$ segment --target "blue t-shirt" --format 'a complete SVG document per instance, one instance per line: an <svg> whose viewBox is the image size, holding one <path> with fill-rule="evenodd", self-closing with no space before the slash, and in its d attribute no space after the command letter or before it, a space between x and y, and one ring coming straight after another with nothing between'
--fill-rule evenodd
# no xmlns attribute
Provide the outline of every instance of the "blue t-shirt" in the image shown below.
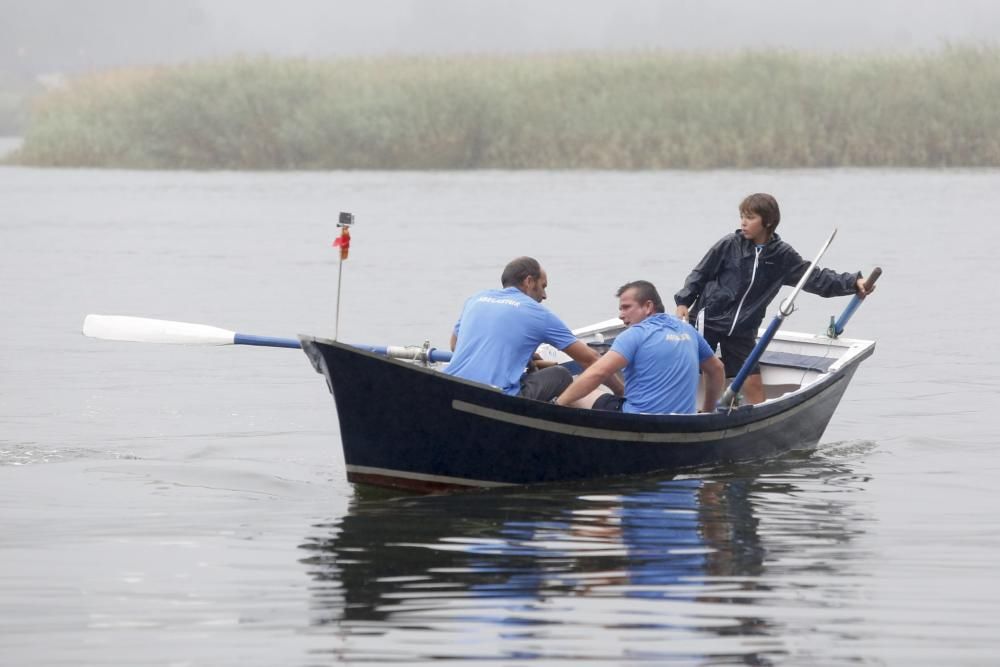
<svg viewBox="0 0 1000 667"><path fill-rule="evenodd" d="M578 340L563 322L549 310L515 287L486 290L473 295L466 301L460 318L454 327L457 343L452 359L444 372L466 379L498 387L508 394L515 395L520 391L520 380L533 353L540 344L547 343L562 350Z"/></svg>
<svg viewBox="0 0 1000 667"><path fill-rule="evenodd" d="M616 337L611 349L624 357L628 363L623 372L626 399L622 412L633 413L696 413L696 395L699 379L699 364L714 354L705 339L689 324L665 313L657 313L630 327Z"/></svg>

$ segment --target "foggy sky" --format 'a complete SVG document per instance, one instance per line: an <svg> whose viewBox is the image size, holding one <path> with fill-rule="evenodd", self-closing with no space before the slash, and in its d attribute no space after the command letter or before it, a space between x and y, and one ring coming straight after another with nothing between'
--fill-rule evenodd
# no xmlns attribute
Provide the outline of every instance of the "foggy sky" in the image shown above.
<svg viewBox="0 0 1000 667"><path fill-rule="evenodd" d="M237 54L316 57L422 53L441 54L660 49L729 51L750 48L832 51L899 51L937 48L946 43L997 44L1000 39L1000 3L996 0L509 0L117 0L0 0L0 72L18 70L24 73L91 70L120 65L168 63Z"/></svg>
<svg viewBox="0 0 1000 667"><path fill-rule="evenodd" d="M438 53L632 49L723 50L763 47L835 51L852 50L904 50L934 48L948 41L996 42L1000 37L1000 2L994 0L616 0L368 0L364 3L323 0L292 0L268 11L269 3L240 0L212 0L202 3L209 15L245 47L285 53L316 54Z"/></svg>

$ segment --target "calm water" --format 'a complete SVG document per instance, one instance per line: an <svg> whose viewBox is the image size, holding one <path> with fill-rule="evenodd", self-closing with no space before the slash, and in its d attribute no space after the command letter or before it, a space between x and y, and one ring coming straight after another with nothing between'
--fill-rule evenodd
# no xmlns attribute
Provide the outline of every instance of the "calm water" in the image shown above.
<svg viewBox="0 0 1000 667"><path fill-rule="evenodd" d="M1000 171L831 171L660 173L461 173L199 174L0 168L0 622L0 663L14 665L321 665L339 662L475 661L628 664L991 664L1000 648L1000 590L994 564L1000 547L997 356L991 335L1000 318L993 311ZM301 352L281 349L176 347L95 341L79 334L86 313L125 314L206 323L257 335L332 334L338 286L333 240L338 211L355 212L354 244L342 278L340 337L373 344L444 344L466 294L497 282L502 264L517 254L536 254L550 273L549 305L574 327L615 315L614 288L629 279L651 279L670 295L711 242L737 226L736 203L751 191L773 191L783 206L782 236L810 258L834 226L840 231L823 264L842 270L885 268L877 293L852 320L848 335L878 339L876 354L862 366L816 453L697 476L623 479L565 486L417 498L355 488L345 482L333 401ZM785 328L819 332L847 302L805 296Z"/></svg>

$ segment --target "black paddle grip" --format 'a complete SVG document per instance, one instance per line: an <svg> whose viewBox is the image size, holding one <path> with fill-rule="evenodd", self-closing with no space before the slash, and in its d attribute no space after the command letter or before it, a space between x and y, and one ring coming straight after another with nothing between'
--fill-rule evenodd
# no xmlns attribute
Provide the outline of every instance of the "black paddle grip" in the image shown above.
<svg viewBox="0 0 1000 667"><path fill-rule="evenodd" d="M866 290L870 290L874 285L881 275L882 271L881 267L875 267L871 272L867 278L864 284Z"/></svg>

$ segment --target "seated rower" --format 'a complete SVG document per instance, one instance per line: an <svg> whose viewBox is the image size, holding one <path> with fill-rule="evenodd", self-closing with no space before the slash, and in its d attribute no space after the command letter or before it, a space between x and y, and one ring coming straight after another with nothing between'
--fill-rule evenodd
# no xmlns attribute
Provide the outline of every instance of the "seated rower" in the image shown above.
<svg viewBox="0 0 1000 667"><path fill-rule="evenodd" d="M667 313L654 284L642 280L626 283L616 292L619 299L619 316L628 328L617 336L609 351L577 377L556 401L559 405L634 413L695 413L700 368L707 380L702 411L714 411L723 388L724 376L723 366L704 339L691 325ZM623 398L600 391L599 386L612 380L618 371L623 371L625 389Z"/></svg>
<svg viewBox="0 0 1000 667"><path fill-rule="evenodd" d="M547 275L536 260L530 257L520 257L509 262L501 276L502 289L490 289L479 292L467 299L451 336L451 349L455 352L444 373L500 388L507 394L548 402L572 383L572 375L567 369L557 365L525 373L539 344L546 343L564 352L585 369L600 358L598 354L575 336L561 320L540 303L546 298ZM612 379L609 387L620 394L625 389L620 380Z"/></svg>

